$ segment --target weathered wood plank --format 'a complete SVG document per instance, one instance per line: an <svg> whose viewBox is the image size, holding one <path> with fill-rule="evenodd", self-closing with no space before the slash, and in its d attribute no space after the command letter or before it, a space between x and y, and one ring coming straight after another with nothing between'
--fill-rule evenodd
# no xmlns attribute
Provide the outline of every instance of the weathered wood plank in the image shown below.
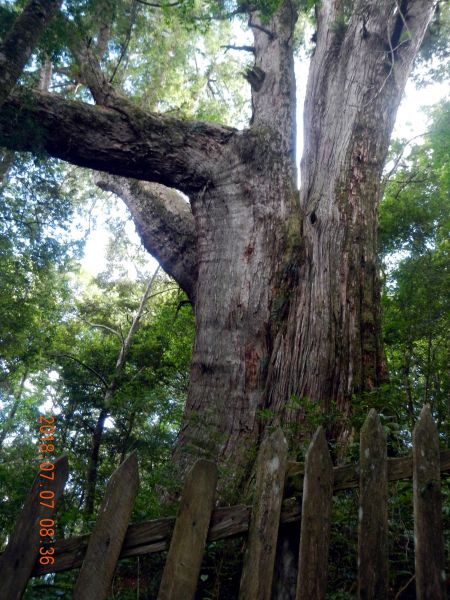
<svg viewBox="0 0 450 600"><path fill-rule="evenodd" d="M446 597L444 585L446 580L442 523L442 507L439 456L439 438L437 429L431 415L430 407L426 405L422 410L420 417L413 431L413 484L414 506L415 556L416 586L416 596L418 600L440 600Z"/></svg>
<svg viewBox="0 0 450 600"><path fill-rule="evenodd" d="M158 600L193 600L196 590L209 527L214 504L217 481L217 468L214 463L200 458L195 464L187 475L176 521L158 595Z"/></svg>
<svg viewBox="0 0 450 600"><path fill-rule="evenodd" d="M334 467L334 491L359 487L359 463ZM388 476L388 481L395 481L412 477L412 468L413 460L411 455L406 457L388 458L387 466ZM304 476L304 464L297 462L289 462L287 472L287 483L288 489L294 489L301 494ZM450 450L441 450L440 455L440 468L441 472L450 472Z"/></svg>
<svg viewBox="0 0 450 600"><path fill-rule="evenodd" d="M387 449L386 436L376 411L372 408L360 432L360 488L359 511L358 540L358 592L360 600L382 600L388 598L388 513L387 508L388 498L387 475Z"/></svg>
<svg viewBox="0 0 450 600"><path fill-rule="evenodd" d="M175 519L171 518L164 518L130 525L120 555L120 559L139 554L154 553L167 550ZM241 535L247 532L252 507L239 505L238 506L217 508L213 513L207 541L213 541ZM82 563L89 536L82 536L57 541L55 545L55 565L46 567L35 563L32 575L37 576L79 567ZM334 492L359 487L359 464L334 467ZM388 458L388 481L395 481L412 477L412 457ZM281 522L286 523L299 521L301 513L301 498L289 498L282 503ZM303 484L304 464L290 462L288 468L291 474L295 471L295 477L300 481L300 469L302 474L298 493L300 497ZM441 472L450 472L450 450L444 450L440 452L441 460Z"/></svg>
<svg viewBox="0 0 450 600"><path fill-rule="evenodd" d="M44 484L46 490L53 491L55 495L54 500L56 505L62 494L68 477L68 460L66 455L54 460L54 480L52 481L41 477L40 472L35 478L22 510L19 516L5 552L0 556L0 569L1 597L10 600L17 600L21 598L32 572L34 564L39 561L40 535L39 520L44 519L53 519L54 510L41 505L39 494ZM49 499L42 501L50 503Z"/></svg>
<svg viewBox="0 0 450 600"><path fill-rule="evenodd" d="M273 575L282 502L287 460L287 442L281 429L277 429L264 439L259 450L256 468L256 484L246 552L245 554L239 594L240 600L270 600L271 596Z"/></svg>
<svg viewBox="0 0 450 600"><path fill-rule="evenodd" d="M138 489L139 480L137 456L134 451L119 467L110 478L94 529L89 539L85 557L75 586L73 600L84 600L89 599L102 600L108 596L114 572L126 532Z"/></svg>
<svg viewBox="0 0 450 600"><path fill-rule="evenodd" d="M175 524L175 518L169 517L130 525L122 547L120 558L126 558L135 555L160 552L168 549L171 535ZM248 531L248 526L252 507L241 505L231 507L223 507L215 509L213 513L207 540L209 542L244 534ZM33 576L43 575L47 573L67 570L79 567L82 563L90 535L76 537L57 541L55 545L56 568L53 572L47 567L36 564L33 572Z"/></svg>
<svg viewBox="0 0 450 600"><path fill-rule="evenodd" d="M305 464L305 477L303 489L299 560L296 600L321 600L325 597L327 582L330 533L333 490L333 466L329 452L324 430L320 426L314 435L307 452Z"/></svg>

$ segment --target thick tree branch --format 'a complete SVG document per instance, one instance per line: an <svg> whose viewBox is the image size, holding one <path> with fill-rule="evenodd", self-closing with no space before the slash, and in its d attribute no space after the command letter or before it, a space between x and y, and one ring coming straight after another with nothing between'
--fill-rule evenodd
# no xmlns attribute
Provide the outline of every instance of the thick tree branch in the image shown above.
<svg viewBox="0 0 450 600"><path fill-rule="evenodd" d="M0 107L14 88L40 37L50 21L58 10L62 0L30 0L21 14L16 20L0 46Z"/></svg>
<svg viewBox="0 0 450 600"><path fill-rule="evenodd" d="M178 189L188 194L200 191L212 181L218 172L217 164L227 144L237 133L234 129L214 124L182 120L143 111L124 100L123 107L105 108L67 100L51 94L27 91L26 93L15 94L6 102L0 115L0 145L16 150L28 151L45 150L52 156L80 166L161 184Z"/></svg>
<svg viewBox="0 0 450 600"><path fill-rule="evenodd" d="M140 181L100 174L96 178L96 183L101 189L113 192L123 200L130 211L143 244L148 251L158 260L166 272L173 277L187 294L192 302L194 301L197 276L197 260L196 237L194 221L189 205L176 191L157 184L151 184Z"/></svg>

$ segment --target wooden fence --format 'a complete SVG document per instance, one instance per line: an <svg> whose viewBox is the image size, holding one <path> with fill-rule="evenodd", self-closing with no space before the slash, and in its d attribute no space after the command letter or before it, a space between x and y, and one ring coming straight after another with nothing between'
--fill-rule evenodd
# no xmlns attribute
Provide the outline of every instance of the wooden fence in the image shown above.
<svg viewBox="0 0 450 600"><path fill-rule="evenodd" d="M413 477L416 599L421 600L440 600L446 598L444 547L442 529L441 472L450 470L450 450L439 450L439 436L428 406L424 407L413 434L413 452L411 457L387 458L386 437L376 411L370 412L361 431L359 464L333 467L323 429L317 430L309 447L304 464L287 462L287 445L283 434L279 429L264 439L258 455L253 506L214 507L218 468L210 461L198 460L187 476L176 518L168 518L128 525L138 487L138 470L136 454L132 454L111 476L93 532L89 535L56 541L54 545L54 564L42 565L38 561L40 544L37 524L47 513L39 504L39 477L35 480L5 552L0 558L1 597L5 600L20 600L30 577L81 567L73 594L75 600L107 599L117 561L126 557L168 550L167 557L157 600L192 600L195 595L206 543L239 535L248 535L238 600L270 600L279 524L301 520L301 528L296 598L304 600L324 599L326 592L332 497L338 490L359 487L358 576L358 598L382 600L388 597L388 482ZM55 498L61 497L68 473L67 458L61 457L55 464ZM283 500L286 481L294 479L300 492L296 497Z"/></svg>

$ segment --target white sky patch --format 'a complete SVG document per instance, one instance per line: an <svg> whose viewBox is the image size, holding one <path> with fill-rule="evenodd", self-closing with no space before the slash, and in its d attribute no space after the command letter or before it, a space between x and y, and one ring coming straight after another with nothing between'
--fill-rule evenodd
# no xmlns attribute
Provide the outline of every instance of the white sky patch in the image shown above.
<svg viewBox="0 0 450 600"><path fill-rule="evenodd" d="M442 83L437 83L421 88L417 88L412 80L409 80L406 85L405 92L398 111L393 133L393 138L397 137L411 139L412 137L426 133L428 128L428 117L425 112L425 107L430 107L445 99L449 94L448 82Z"/></svg>
<svg viewBox="0 0 450 600"><path fill-rule="evenodd" d="M120 200L111 208L110 215L105 215L105 207L103 202L94 208L94 219L87 237L84 252L84 256L81 262L82 268L94 277L100 273L108 269L108 263L106 253L108 242L111 238L111 234L108 229L107 220L111 215L120 218L124 220L128 218L128 212L124 204ZM126 233L131 244L140 245L140 239L137 233L133 222L130 219L125 226ZM130 278L135 279L138 274L135 266L132 261L127 261L124 265ZM152 271L156 269L158 265L157 261L148 254L149 263L148 268Z"/></svg>
<svg viewBox="0 0 450 600"><path fill-rule="evenodd" d="M61 409L56 405L54 403L52 399L51 398L47 398L43 403L38 406L38 408L39 412L43 415L58 415L61 413Z"/></svg>
<svg viewBox="0 0 450 600"><path fill-rule="evenodd" d="M114 429L116 426L116 424L113 418L111 417L106 417L104 425L105 429Z"/></svg>

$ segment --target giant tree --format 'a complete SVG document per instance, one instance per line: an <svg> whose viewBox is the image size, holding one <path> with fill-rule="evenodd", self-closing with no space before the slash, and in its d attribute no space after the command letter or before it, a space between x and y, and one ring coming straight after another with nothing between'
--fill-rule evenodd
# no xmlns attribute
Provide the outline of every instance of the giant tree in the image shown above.
<svg viewBox="0 0 450 600"><path fill-rule="evenodd" d="M182 465L193 454L203 453L246 468L266 421L259 416L270 413L280 424L302 423L303 411L288 401L294 396L315 402L327 412L333 401L344 414L351 411L352 396L377 387L386 375L380 337L379 288L377 262L377 209L380 196L380 180L394 121L407 79L436 6L434 0L323 0L315 5L316 34L307 87L304 114L305 143L301 166L301 191L297 190L296 147L296 86L294 72L294 30L301 2L287 1L226 6L229 13L246 13L253 38L254 63L245 74L251 88L252 119L245 130L145 110L118 92L102 68L101 33L83 46L75 35L71 50L77 63L79 80L88 87L96 105L28 89L11 93L0 115L0 144L13 149L49 152L51 156L105 173L97 177L98 184L119 194L127 203L147 248L186 292L195 309L196 329L188 401L175 455ZM178 192L188 195L189 205Z"/></svg>

